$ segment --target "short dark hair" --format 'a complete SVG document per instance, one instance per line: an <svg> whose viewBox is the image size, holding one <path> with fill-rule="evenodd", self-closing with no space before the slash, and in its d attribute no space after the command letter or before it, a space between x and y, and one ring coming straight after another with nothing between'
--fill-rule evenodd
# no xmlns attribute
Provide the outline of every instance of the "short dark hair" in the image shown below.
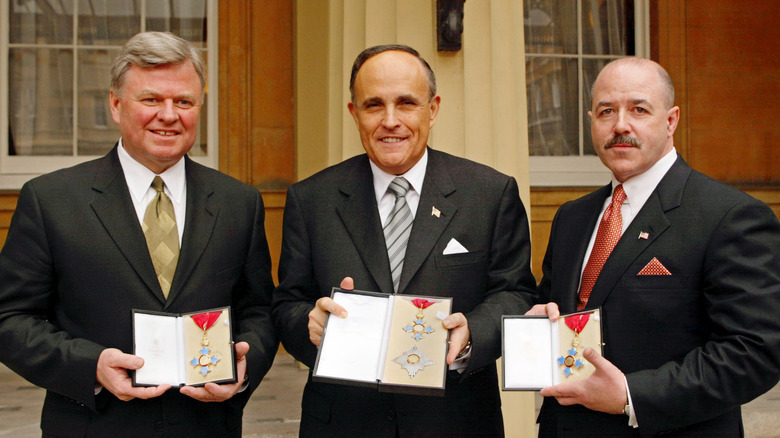
<svg viewBox="0 0 780 438"><path fill-rule="evenodd" d="M374 56L387 51L402 51L410 54L416 57L421 63L426 71L428 82L429 100L433 100L436 95L436 81L435 74L426 60L420 56L419 52L409 46L398 44L380 45L367 48L360 53L355 60L352 67L349 87L352 102L355 103L354 83L359 70L367 60Z"/></svg>

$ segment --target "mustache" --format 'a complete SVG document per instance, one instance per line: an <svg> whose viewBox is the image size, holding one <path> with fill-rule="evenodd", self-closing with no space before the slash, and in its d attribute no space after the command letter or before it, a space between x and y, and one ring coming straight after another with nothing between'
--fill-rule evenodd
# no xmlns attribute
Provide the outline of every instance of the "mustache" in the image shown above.
<svg viewBox="0 0 780 438"><path fill-rule="evenodd" d="M604 145L605 149L609 148L617 144L623 144L632 146L637 147L641 146L641 142L636 138L626 135L618 135L607 141Z"/></svg>

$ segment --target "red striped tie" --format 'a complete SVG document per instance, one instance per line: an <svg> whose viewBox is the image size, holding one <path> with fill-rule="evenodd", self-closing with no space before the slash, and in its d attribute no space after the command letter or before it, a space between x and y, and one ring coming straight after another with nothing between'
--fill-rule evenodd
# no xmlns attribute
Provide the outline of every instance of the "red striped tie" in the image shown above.
<svg viewBox="0 0 780 438"><path fill-rule="evenodd" d="M615 186L612 201L605 211L599 225L594 245L587 263L582 275L577 310L584 310L594 285L608 257L620 238L622 233L622 220L621 207L626 198L622 185Z"/></svg>

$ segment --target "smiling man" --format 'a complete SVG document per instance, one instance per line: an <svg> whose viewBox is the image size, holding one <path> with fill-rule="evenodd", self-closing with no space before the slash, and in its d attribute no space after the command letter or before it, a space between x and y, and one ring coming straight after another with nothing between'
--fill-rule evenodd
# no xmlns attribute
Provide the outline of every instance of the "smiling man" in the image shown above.
<svg viewBox="0 0 780 438"><path fill-rule="evenodd" d="M773 211L762 202L692 170L674 149L673 138L681 110L674 103L674 89L668 73L654 61L628 57L605 65L592 87L591 128L596 153L612 174L612 183L584 197L564 204L556 214L543 265L543 277L538 288L542 302L531 313L547 313L555 319L561 313L601 308L603 357L591 349L584 349L584 356L596 370L589 378L548 387L540 391L545 398L539 417L541 437L700 437L743 437L740 406L773 387L780 374L780 225Z"/></svg>
<svg viewBox="0 0 780 438"><path fill-rule="evenodd" d="M270 367L278 345L270 317L272 283L270 258L264 230L264 206L259 191L216 171L197 164L186 156L196 140L205 82L204 64L196 48L170 33L148 32L136 35L125 44L113 62L109 105L122 134L117 144L105 157L33 179L23 186L0 261L0 360L15 372L47 390L41 421L43 436L72 437L206 436L240 437L243 406ZM237 382L173 389L167 384L154 387L133 387L128 371L143 368L144 360L133 353L132 309L188 314L231 305L238 375Z"/></svg>
<svg viewBox="0 0 780 438"><path fill-rule="evenodd" d="M300 436L360 436L383 437L442 436L503 436L503 428L495 362L501 353L500 319L502 314L518 314L530 308L535 283L529 267L530 251L528 223L515 180L488 167L432 149L426 145L440 108L434 73L414 49L400 45L369 47L353 63L350 85L352 100L348 104L366 153L352 158L291 186L287 194L278 287L274 294L274 320L285 348L304 364L313 367L328 312L348 318L344 309L329 298L333 286L391 293L453 297L453 313L442 322L451 332L445 397L383 394L374 389L308 381L304 390ZM398 234L383 232L388 224L405 223ZM410 220L394 222L393 217L406 217ZM460 245L458 252L446 250Z"/></svg>

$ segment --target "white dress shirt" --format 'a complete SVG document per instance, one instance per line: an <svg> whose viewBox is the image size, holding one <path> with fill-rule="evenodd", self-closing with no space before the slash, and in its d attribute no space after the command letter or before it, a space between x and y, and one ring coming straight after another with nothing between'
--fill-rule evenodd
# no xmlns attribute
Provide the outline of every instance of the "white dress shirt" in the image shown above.
<svg viewBox="0 0 780 438"><path fill-rule="evenodd" d="M119 159L139 222L142 224L147 206L155 197L158 192L150 186L156 174L130 156L124 148L120 138L118 150ZM185 161L183 158L160 175L165 184L164 192L168 195L172 202L176 218L180 246L181 246L186 214L186 188Z"/></svg>

